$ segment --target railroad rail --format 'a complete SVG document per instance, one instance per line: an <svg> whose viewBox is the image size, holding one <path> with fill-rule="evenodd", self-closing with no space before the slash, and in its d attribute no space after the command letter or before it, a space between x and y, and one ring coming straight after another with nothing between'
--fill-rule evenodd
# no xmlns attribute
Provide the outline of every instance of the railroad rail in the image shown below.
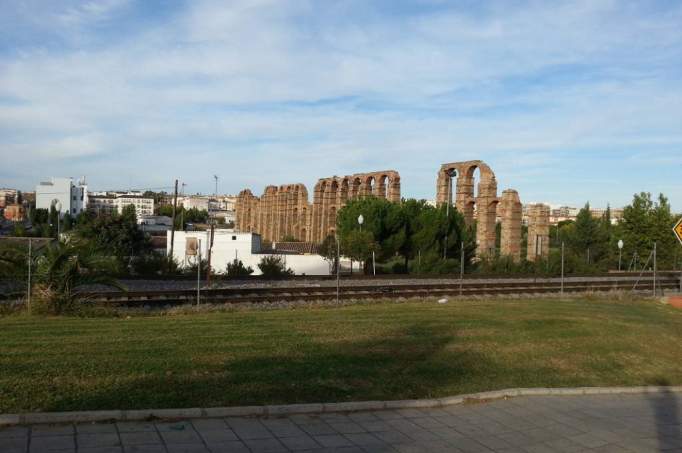
<svg viewBox="0 0 682 453"><path fill-rule="evenodd" d="M447 281L428 283L407 283L384 281L379 283L347 282L339 289L339 299L391 299L424 297L500 295L521 294L545 294L570 293L625 291L631 290L653 292L653 275L644 276L576 278L566 278L562 284L560 278L532 279L528 278L506 279L498 279L489 281L452 279ZM200 303L225 304L336 300L337 286L314 284L299 286L239 286L223 288L202 288L200 292ZM197 289L182 289L178 290L82 292L83 297L93 303L128 306L159 306L188 304L197 302ZM656 285L658 291L680 291L680 273L662 273L657 276Z"/></svg>
<svg viewBox="0 0 682 453"><path fill-rule="evenodd" d="M561 279L523 276L512 278L467 278L462 280L454 278L408 279L404 278L350 279L343 280L338 299L390 299L424 297L505 295L520 294L556 294L562 291ZM257 280L219 282L220 287L200 288L200 303L226 304L336 300L336 285L334 281L313 278L308 280L297 279L272 282ZM164 306L197 303L197 290L187 281L182 282L186 287L182 289L170 289L92 290L80 292L84 299L94 304L121 306ZM650 273L640 275L629 273L612 273L595 276L572 276L564 279L563 293L607 292L612 291L635 291L652 293L654 276ZM656 286L659 292L682 290L682 272L665 271L657 273ZM0 300L19 300L26 296L24 292L14 291L0 295ZM168 283L179 283L176 279Z"/></svg>

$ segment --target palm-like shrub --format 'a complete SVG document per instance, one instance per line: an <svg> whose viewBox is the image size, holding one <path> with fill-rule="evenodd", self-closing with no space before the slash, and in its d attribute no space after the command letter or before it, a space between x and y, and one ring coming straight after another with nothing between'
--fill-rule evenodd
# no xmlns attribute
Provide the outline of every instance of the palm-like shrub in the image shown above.
<svg viewBox="0 0 682 453"><path fill-rule="evenodd" d="M115 259L99 255L90 244L78 242L58 243L51 244L37 261L35 292L39 300L43 301L50 312L60 314L74 310L83 299L82 288L86 285L99 284L123 289L119 283L110 276L116 274L116 263Z"/></svg>

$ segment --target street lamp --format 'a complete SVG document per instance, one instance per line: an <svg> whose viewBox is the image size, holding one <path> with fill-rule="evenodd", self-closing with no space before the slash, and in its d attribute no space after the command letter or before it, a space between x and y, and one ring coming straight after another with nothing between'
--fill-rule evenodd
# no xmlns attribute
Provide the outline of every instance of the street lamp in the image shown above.
<svg viewBox="0 0 682 453"><path fill-rule="evenodd" d="M620 240L619 240L617 244L619 249L619 263L618 270L621 271L622 255L622 250L624 246L624 243L622 239Z"/></svg>
<svg viewBox="0 0 682 453"><path fill-rule="evenodd" d="M362 214L360 214L357 219L357 221L359 225L360 229L360 232L362 232L362 226L364 222L364 218ZM364 261L362 264L363 272L364 270Z"/></svg>
<svg viewBox="0 0 682 453"><path fill-rule="evenodd" d="M57 241L59 241L60 231L60 216L62 205L60 201L58 200L53 200L52 204L54 207L57 213Z"/></svg>

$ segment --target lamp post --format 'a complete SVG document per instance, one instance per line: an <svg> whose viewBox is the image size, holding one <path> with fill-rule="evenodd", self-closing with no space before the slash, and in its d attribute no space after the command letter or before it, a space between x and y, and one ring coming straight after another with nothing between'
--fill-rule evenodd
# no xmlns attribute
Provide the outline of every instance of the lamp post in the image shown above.
<svg viewBox="0 0 682 453"><path fill-rule="evenodd" d="M622 239L620 240L619 240L617 244L619 249L619 260L618 269L619 273L621 271L622 257L622 252L624 245L624 243Z"/></svg>
<svg viewBox="0 0 682 453"><path fill-rule="evenodd" d="M357 219L358 225L359 223L360 231L361 233L362 231L362 226L364 222L364 218L362 214L360 214ZM364 271L364 263L363 261L362 265L363 273Z"/></svg>
<svg viewBox="0 0 682 453"><path fill-rule="evenodd" d="M56 200L53 200L53 206L54 206L57 213L57 241L59 241L60 235L60 217L62 205L60 201Z"/></svg>
<svg viewBox="0 0 682 453"><path fill-rule="evenodd" d="M59 232L60 234L59 227L60 222L61 224L62 210L62 203L63 202L59 201L54 206L57 211L57 239L59 242Z"/></svg>

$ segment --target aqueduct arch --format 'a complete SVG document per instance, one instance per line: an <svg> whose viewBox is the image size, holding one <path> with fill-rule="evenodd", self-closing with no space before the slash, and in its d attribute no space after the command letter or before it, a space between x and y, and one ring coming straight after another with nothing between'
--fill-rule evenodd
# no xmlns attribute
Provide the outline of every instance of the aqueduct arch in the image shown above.
<svg viewBox="0 0 682 453"><path fill-rule="evenodd" d="M237 197L236 208L236 227L239 231L259 233L265 241L279 241L288 236L300 241L321 242L327 235L335 233L337 213L350 200L365 196L374 196L394 202L400 202L400 177L397 171L385 171L355 174L341 177L320 178L315 186L312 203L308 202L308 193L304 184L293 184L277 186L271 185L266 187L261 197L257 197L248 189L242 190Z"/></svg>
<svg viewBox="0 0 682 453"><path fill-rule="evenodd" d="M400 176L395 170L354 174L341 177L335 176L318 180L315 189L312 207L312 221L308 240L312 242L322 242L327 235L334 233L336 226L336 220L338 212L350 200L361 197L370 196L387 199L392 202L400 202Z"/></svg>
<svg viewBox="0 0 682 453"><path fill-rule="evenodd" d="M453 192L455 196L455 205L458 211L463 214L466 225L472 225L476 216L477 222L477 256L481 258L495 253L496 237L495 233L498 200L497 195L497 182L494 173L490 167L481 160L447 163L442 165L438 173L437 186L437 205L452 204ZM477 168L480 173L480 180L478 184L478 192L476 195L474 189L475 185L474 174ZM451 184L454 177L457 181L454 192Z"/></svg>

